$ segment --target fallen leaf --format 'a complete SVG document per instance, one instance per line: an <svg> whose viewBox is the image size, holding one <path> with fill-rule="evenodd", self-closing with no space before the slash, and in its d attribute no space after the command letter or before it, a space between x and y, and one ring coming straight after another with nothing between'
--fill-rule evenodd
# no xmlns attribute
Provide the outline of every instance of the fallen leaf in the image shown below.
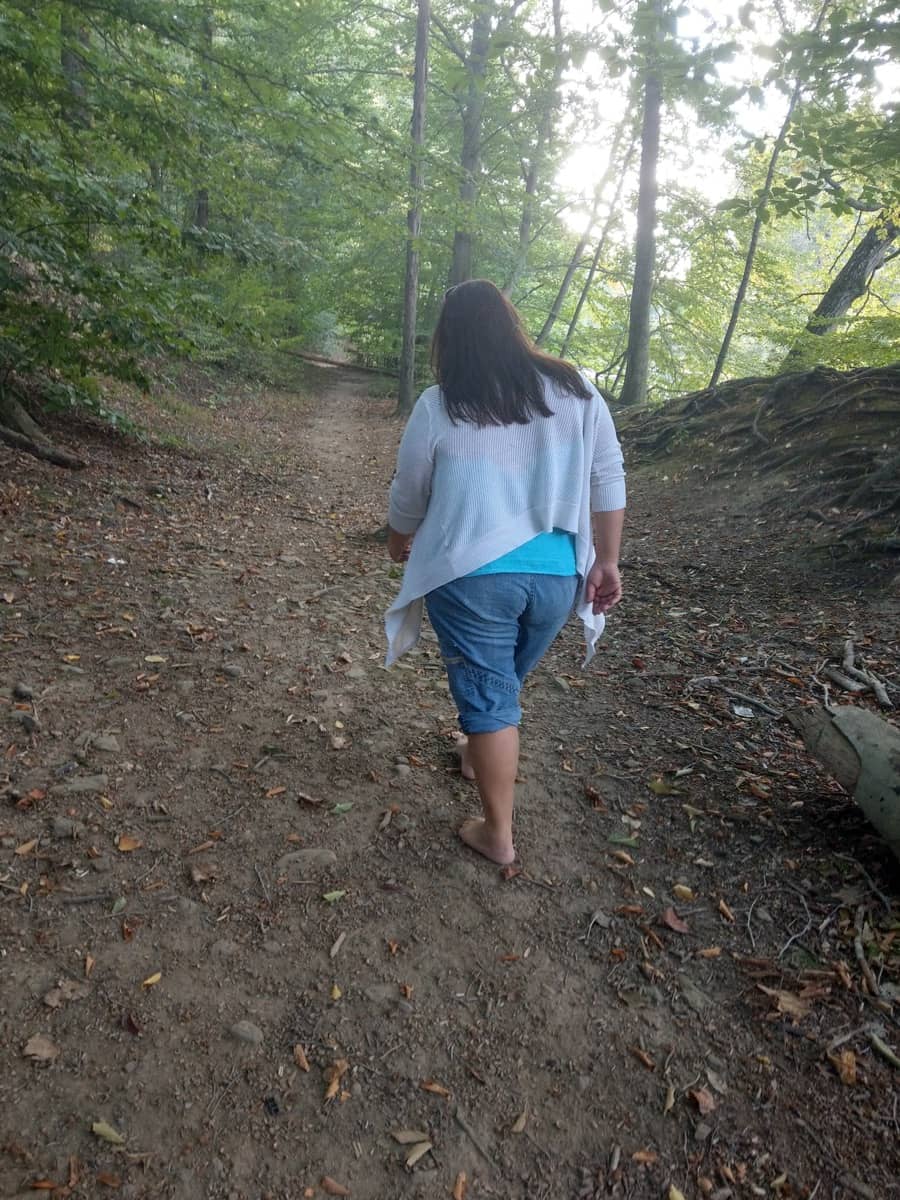
<svg viewBox="0 0 900 1200"><path fill-rule="evenodd" d="M216 843L215 840L206 840L186 852L188 856L208 851L215 848Z"/></svg>
<svg viewBox="0 0 900 1200"><path fill-rule="evenodd" d="M96 963L96 959L90 954L86 954L84 964L84 972L86 978L90 976Z"/></svg>
<svg viewBox="0 0 900 1200"><path fill-rule="evenodd" d="M505 881L509 881L522 874L522 868L512 865L507 865L502 868L500 872L501 878Z"/></svg>
<svg viewBox="0 0 900 1200"><path fill-rule="evenodd" d="M413 985L406 983L399 984L399 989L401 993L406 1000L411 1000L414 990Z"/></svg>
<svg viewBox="0 0 900 1200"><path fill-rule="evenodd" d="M614 833L608 837L607 841L612 844L627 846L633 848L639 846L639 839L637 835L629 835L622 833Z"/></svg>
<svg viewBox="0 0 900 1200"><path fill-rule="evenodd" d="M694 893L689 886L681 884L675 884L672 889L673 895L678 899L687 902L693 901L694 897Z"/></svg>
<svg viewBox="0 0 900 1200"><path fill-rule="evenodd" d="M431 1141L424 1141L414 1146L406 1157L405 1164L409 1170L422 1158L433 1149Z"/></svg>
<svg viewBox="0 0 900 1200"><path fill-rule="evenodd" d="M336 815L342 815L347 813L353 809L353 802L340 802L335 804L331 810L332 813Z"/></svg>
<svg viewBox="0 0 900 1200"><path fill-rule="evenodd" d="M635 1057L649 1070L655 1070L655 1064L651 1056L638 1047L629 1047L630 1053Z"/></svg>
<svg viewBox="0 0 900 1200"><path fill-rule="evenodd" d="M144 656L144 661L148 663L157 664L165 663L167 661L166 657L156 654Z"/></svg>
<svg viewBox="0 0 900 1200"><path fill-rule="evenodd" d="M142 988L148 988L154 986L159 983L162 977L161 972L158 971L145 978L141 984Z"/></svg>
<svg viewBox="0 0 900 1200"><path fill-rule="evenodd" d="M326 1086L324 1098L326 1103L332 1100L337 1096L340 1089L340 1081L349 1069L349 1062L345 1059L338 1059L325 1070L324 1075Z"/></svg>
<svg viewBox="0 0 900 1200"><path fill-rule="evenodd" d="M48 1191L56 1191L64 1186L50 1179L40 1179L34 1181L28 1185L30 1190L37 1191L43 1190Z"/></svg>
<svg viewBox="0 0 900 1200"><path fill-rule="evenodd" d="M400 944L397 942L392 940L388 940L387 945L389 952L392 956L396 956L400 948Z"/></svg>
<svg viewBox="0 0 900 1200"><path fill-rule="evenodd" d="M701 949L697 951L697 956L702 958L709 959L718 958L721 954L722 948L718 946L712 946Z"/></svg>
<svg viewBox="0 0 900 1200"><path fill-rule="evenodd" d="M400 1130L392 1131L391 1135L395 1141L402 1145L413 1144L417 1144L428 1140L429 1136L427 1133L413 1130L402 1129Z"/></svg>
<svg viewBox="0 0 900 1200"><path fill-rule="evenodd" d="M131 852L140 849L143 845L142 841L135 837L125 834L123 834L118 837L117 847L120 852Z"/></svg>
<svg viewBox="0 0 900 1200"><path fill-rule="evenodd" d="M643 905L639 904L628 904L620 906L615 910L617 914L623 915L640 916L644 913Z"/></svg>
<svg viewBox="0 0 900 1200"><path fill-rule="evenodd" d="M120 1176L106 1172L99 1172L96 1177L97 1182L109 1188L116 1189L121 1186L122 1180Z"/></svg>
<svg viewBox="0 0 900 1200"><path fill-rule="evenodd" d="M627 851L623 850L617 850L612 852L612 856L627 866L635 866L635 861Z"/></svg>
<svg viewBox="0 0 900 1200"><path fill-rule="evenodd" d="M670 783L661 777L657 776L650 779L647 786L658 796L669 796L679 794L679 790Z"/></svg>
<svg viewBox="0 0 900 1200"><path fill-rule="evenodd" d="M286 792L287 790L286 786L276 786L268 789L265 793L265 799L273 798Z"/></svg>
<svg viewBox="0 0 900 1200"><path fill-rule="evenodd" d="M333 904L339 901L347 894L346 890L335 890L323 894L322 899L329 904Z"/></svg>
<svg viewBox="0 0 900 1200"><path fill-rule="evenodd" d="M701 1115L706 1115L714 1111L716 1107L716 1103L715 1099L709 1091L703 1088L692 1090L688 1093Z"/></svg>
<svg viewBox="0 0 900 1200"><path fill-rule="evenodd" d="M675 1090L672 1084L670 1082L667 1086L666 1095L664 1103L663 1114L666 1115L674 1108L675 1102Z"/></svg>
<svg viewBox="0 0 900 1200"><path fill-rule="evenodd" d="M607 806L600 792L595 788L589 784L585 784L584 789L585 798L590 801L593 809L602 812L607 812Z"/></svg>
<svg viewBox="0 0 900 1200"><path fill-rule="evenodd" d="M347 936L346 931L342 931L332 945L329 951L329 956L332 960L337 956Z"/></svg>
<svg viewBox="0 0 900 1200"><path fill-rule="evenodd" d="M63 979L52 989L45 994L43 998L44 1004L51 1008L57 1008L65 1002L82 998L89 993L90 987L85 982L68 979Z"/></svg>
<svg viewBox="0 0 900 1200"><path fill-rule="evenodd" d="M420 1085L421 1089L448 1099L451 1094L450 1090L434 1080L425 1080Z"/></svg>
<svg viewBox="0 0 900 1200"><path fill-rule="evenodd" d="M732 923L736 920L734 914L724 899L719 899L718 909L721 915L728 921Z"/></svg>
<svg viewBox="0 0 900 1200"><path fill-rule="evenodd" d="M775 1000L778 1013L793 1016L797 1020L801 1019L808 1015L810 1008L808 1001L795 994L781 990L769 988L761 984L756 985L761 991Z"/></svg>
<svg viewBox="0 0 900 1200"><path fill-rule="evenodd" d="M685 1196L678 1188L671 1184L669 1190L667 1197L667 1200L685 1200Z"/></svg>
<svg viewBox="0 0 900 1200"><path fill-rule="evenodd" d="M125 1145L125 1139L111 1126L105 1121L99 1121L92 1124L91 1129L95 1136L114 1145Z"/></svg>
<svg viewBox="0 0 900 1200"><path fill-rule="evenodd" d="M633 1161L640 1164L651 1165L657 1162L659 1157L657 1153L650 1150L638 1150L633 1153L631 1157Z"/></svg>
<svg viewBox="0 0 900 1200"><path fill-rule="evenodd" d="M342 988L335 982L332 986L330 993L330 996L333 1001L337 1001L341 999L343 995Z"/></svg>
<svg viewBox="0 0 900 1200"><path fill-rule="evenodd" d="M39 1061L49 1062L55 1059L62 1051L49 1038L42 1034L35 1034L28 1040L23 1049L23 1055Z"/></svg>
<svg viewBox="0 0 900 1200"><path fill-rule="evenodd" d="M33 851L38 844L39 839L35 838L22 844L16 848L14 852L16 856L24 857Z"/></svg>
<svg viewBox="0 0 900 1200"><path fill-rule="evenodd" d="M857 1082L857 1064L854 1052L849 1049L844 1049L838 1054L829 1054L828 1057L837 1072L842 1083L848 1086L854 1086Z"/></svg>
<svg viewBox="0 0 900 1200"><path fill-rule="evenodd" d="M662 922L670 929L681 934L687 934L689 931L689 927L685 921L679 917L674 908L670 907L665 910L662 916Z"/></svg>
<svg viewBox="0 0 900 1200"><path fill-rule="evenodd" d="M465 1200L467 1188L467 1176L465 1172L459 1172L456 1178L452 1194L452 1200Z"/></svg>
<svg viewBox="0 0 900 1200"><path fill-rule="evenodd" d="M321 1179L320 1184L323 1191L330 1195L346 1197L351 1195L350 1189L339 1183L330 1177L326 1176Z"/></svg>
<svg viewBox="0 0 900 1200"><path fill-rule="evenodd" d="M515 1134L520 1134L524 1131L527 1119L527 1107L517 1118L511 1127L511 1132Z"/></svg>
<svg viewBox="0 0 900 1200"><path fill-rule="evenodd" d="M293 1048L293 1055L294 1061L298 1068L305 1072L309 1072L310 1067L304 1047L298 1043Z"/></svg>

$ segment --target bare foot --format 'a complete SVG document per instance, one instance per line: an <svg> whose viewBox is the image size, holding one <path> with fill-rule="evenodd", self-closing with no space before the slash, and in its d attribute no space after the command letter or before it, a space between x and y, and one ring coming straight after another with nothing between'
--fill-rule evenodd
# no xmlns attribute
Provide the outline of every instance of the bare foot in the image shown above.
<svg viewBox="0 0 900 1200"><path fill-rule="evenodd" d="M487 831L484 820L480 818L468 818L462 825L459 830L460 839L471 848L491 861L501 865L506 865L512 863L516 857L511 837L507 839L499 839Z"/></svg>
<svg viewBox="0 0 900 1200"><path fill-rule="evenodd" d="M460 770L462 777L470 781L475 781L475 773L469 761L468 752L468 741L463 735L456 740L456 751L459 757L460 765Z"/></svg>

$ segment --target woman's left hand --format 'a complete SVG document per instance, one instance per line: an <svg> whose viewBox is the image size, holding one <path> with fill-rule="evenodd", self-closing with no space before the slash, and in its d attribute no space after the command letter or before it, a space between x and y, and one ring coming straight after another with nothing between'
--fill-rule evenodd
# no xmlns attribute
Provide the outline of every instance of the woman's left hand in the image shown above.
<svg viewBox="0 0 900 1200"><path fill-rule="evenodd" d="M390 528L388 534L388 552L392 561L399 563L408 560L413 538L413 534L402 534Z"/></svg>

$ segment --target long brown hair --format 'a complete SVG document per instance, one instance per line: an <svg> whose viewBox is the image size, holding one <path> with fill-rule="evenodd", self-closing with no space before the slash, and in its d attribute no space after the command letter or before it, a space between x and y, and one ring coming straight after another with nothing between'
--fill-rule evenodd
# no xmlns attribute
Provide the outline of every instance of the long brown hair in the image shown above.
<svg viewBox="0 0 900 1200"><path fill-rule="evenodd" d="M525 332L516 309L492 282L477 278L457 285L447 291L431 344L431 363L451 420L483 425L527 424L535 415L553 416L545 401L542 375L551 378L562 390L587 400L592 393L574 365L538 350Z"/></svg>

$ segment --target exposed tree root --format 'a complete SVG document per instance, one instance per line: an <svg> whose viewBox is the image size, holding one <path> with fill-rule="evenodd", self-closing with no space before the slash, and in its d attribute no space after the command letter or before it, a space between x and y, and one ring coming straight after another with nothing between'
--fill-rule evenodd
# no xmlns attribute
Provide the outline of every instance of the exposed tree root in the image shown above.
<svg viewBox="0 0 900 1200"><path fill-rule="evenodd" d="M632 459L645 460L683 452L709 461L710 470L729 469L742 460L763 473L778 473L792 485L792 497L799 510L832 527L836 536L861 542L867 550L895 551L900 540L900 364L842 372L824 367L772 377L739 379L673 399L661 406L619 411L617 417L620 432Z"/></svg>
<svg viewBox="0 0 900 1200"><path fill-rule="evenodd" d="M79 458L55 447L48 442L35 441L0 424L0 441L40 459L68 469L81 469L86 466L86 462Z"/></svg>

